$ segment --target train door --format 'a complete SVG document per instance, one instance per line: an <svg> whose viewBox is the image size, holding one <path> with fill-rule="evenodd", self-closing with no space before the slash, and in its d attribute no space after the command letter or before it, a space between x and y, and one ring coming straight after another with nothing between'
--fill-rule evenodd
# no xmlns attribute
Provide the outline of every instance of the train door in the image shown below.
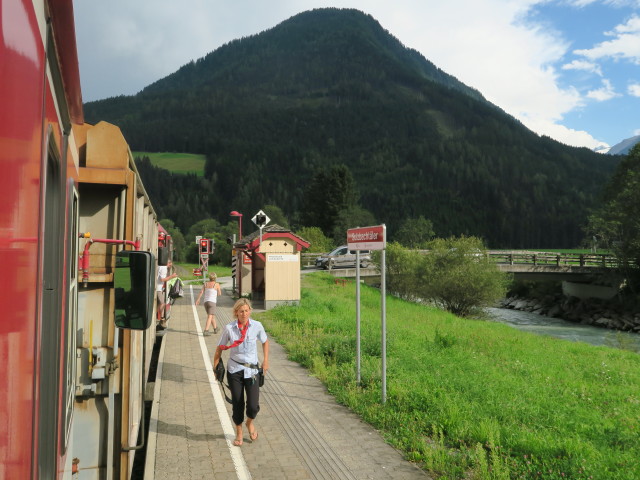
<svg viewBox="0 0 640 480"><path fill-rule="evenodd" d="M36 407L34 418L38 419L36 424L37 460L39 478L55 478L57 473L57 444L60 375L59 368L63 293L62 285L64 233L65 217L64 213L65 199L64 191L65 165L61 160L53 138L50 134L44 168L43 188L40 223L43 227L42 243L39 247L42 269L42 293L35 355L39 360L39 374L37 378Z"/></svg>

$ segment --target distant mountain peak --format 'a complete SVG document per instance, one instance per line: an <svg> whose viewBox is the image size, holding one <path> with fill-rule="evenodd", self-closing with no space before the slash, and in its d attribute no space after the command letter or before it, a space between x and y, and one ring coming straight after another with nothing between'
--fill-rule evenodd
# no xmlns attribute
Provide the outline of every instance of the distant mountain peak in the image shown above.
<svg viewBox="0 0 640 480"><path fill-rule="evenodd" d="M419 91L421 82L427 80L458 91L494 107L475 89L466 85L453 76L440 69L418 52L405 46L370 15L355 9L343 9L332 7L302 12L260 33L232 41L198 59L183 66L177 71L143 89L141 94L149 95L204 86L214 87L247 85L253 89L271 95L283 95L297 97L296 91L315 92L319 95L337 85L348 88L356 82L376 83L381 91L399 86ZM282 86L280 91L274 84Z"/></svg>
<svg viewBox="0 0 640 480"><path fill-rule="evenodd" d="M640 142L640 135L636 135L636 136L628 138L611 147L607 152L611 155L627 155L630 151L636 144Z"/></svg>

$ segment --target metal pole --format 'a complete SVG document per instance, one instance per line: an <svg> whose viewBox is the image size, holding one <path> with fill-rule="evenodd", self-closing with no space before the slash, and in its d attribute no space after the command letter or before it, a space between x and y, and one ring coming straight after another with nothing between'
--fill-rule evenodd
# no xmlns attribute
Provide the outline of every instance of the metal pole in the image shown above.
<svg viewBox="0 0 640 480"><path fill-rule="evenodd" d="M381 353L382 357L382 403L386 404L386 227L383 223L383 232L385 245L381 252L381 309L382 343L382 349Z"/></svg>
<svg viewBox="0 0 640 480"><path fill-rule="evenodd" d="M357 380L357 384L360 384L361 380L361 306L360 283L360 250L356 250L356 360Z"/></svg>

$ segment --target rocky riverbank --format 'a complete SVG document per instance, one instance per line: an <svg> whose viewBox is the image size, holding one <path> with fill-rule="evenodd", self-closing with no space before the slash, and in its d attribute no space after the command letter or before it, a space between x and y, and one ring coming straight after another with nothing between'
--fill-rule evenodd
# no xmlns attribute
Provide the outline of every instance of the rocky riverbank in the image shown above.
<svg viewBox="0 0 640 480"><path fill-rule="evenodd" d="M581 299L574 297L567 297L563 295L549 295L542 298L529 298L514 296L505 299L500 303L500 308L514 309L566 320L571 322L605 328L640 333L640 312L636 310L631 312L619 303L594 299Z"/></svg>

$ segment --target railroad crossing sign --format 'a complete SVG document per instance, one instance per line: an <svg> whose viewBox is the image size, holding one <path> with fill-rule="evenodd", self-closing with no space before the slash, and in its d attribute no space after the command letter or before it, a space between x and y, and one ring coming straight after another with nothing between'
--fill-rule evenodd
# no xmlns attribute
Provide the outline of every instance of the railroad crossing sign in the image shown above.
<svg viewBox="0 0 640 480"><path fill-rule="evenodd" d="M266 213L261 210L252 218L252 222L258 226L260 233L260 245L262 242L262 231L265 226L270 222L270 218L266 215Z"/></svg>
<svg viewBox="0 0 640 480"><path fill-rule="evenodd" d="M260 210L257 214L256 213L252 219L251 219L253 223L261 229L265 226L270 222L270 218L268 217L264 211Z"/></svg>

